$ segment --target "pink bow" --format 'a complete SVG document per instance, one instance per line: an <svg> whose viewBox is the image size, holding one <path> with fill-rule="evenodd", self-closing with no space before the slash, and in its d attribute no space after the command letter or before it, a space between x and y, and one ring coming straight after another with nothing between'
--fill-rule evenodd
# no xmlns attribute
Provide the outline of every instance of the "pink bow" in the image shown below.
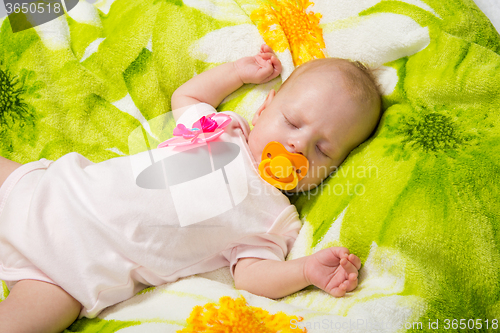
<svg viewBox="0 0 500 333"><path fill-rule="evenodd" d="M231 118L227 115L220 113L213 113L207 116L203 116L193 124L191 129L186 128L184 124L179 124L174 128L173 133L174 137L163 142L158 145L158 148L170 146L181 146L191 144L206 142L214 140L224 132L224 128L231 122ZM204 135L204 139L197 138L203 133L212 133L214 134Z"/></svg>

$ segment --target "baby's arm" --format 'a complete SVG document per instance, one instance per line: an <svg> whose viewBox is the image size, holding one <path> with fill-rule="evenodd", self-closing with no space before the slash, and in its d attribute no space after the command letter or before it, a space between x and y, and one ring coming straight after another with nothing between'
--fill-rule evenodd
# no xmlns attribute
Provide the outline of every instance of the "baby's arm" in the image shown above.
<svg viewBox="0 0 500 333"><path fill-rule="evenodd" d="M173 93L171 101L171 106L174 111L174 118L177 119L181 114L176 114L175 110L183 107L201 102L207 103L216 108L225 97L246 83L263 83L271 80L279 75L281 71L281 64L269 46L262 44L260 52L256 56L250 57L245 57L233 62L226 63L195 76L181 86Z"/></svg>
<svg viewBox="0 0 500 333"><path fill-rule="evenodd" d="M319 251L312 255L288 261L280 261L249 258L240 259L236 265L234 276L236 288L246 290L252 293L270 298L280 298L291 294L312 284L322 289L335 297L342 297L346 292L356 289L358 272L361 266L360 259L343 247L332 247Z"/></svg>

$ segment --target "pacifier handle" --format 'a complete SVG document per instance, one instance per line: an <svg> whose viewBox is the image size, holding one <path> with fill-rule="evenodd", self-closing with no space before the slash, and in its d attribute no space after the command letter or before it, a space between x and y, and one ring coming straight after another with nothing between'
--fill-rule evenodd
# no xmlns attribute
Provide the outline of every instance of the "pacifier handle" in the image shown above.
<svg viewBox="0 0 500 333"><path fill-rule="evenodd" d="M296 187L298 183L307 173L309 164L306 157L300 154L292 153L288 152L281 143L274 141L267 144L262 153L262 160L259 166L259 172L262 178L272 185L283 190L290 190Z"/></svg>
<svg viewBox="0 0 500 333"><path fill-rule="evenodd" d="M292 166L292 170L287 177L279 177L274 173L270 170L271 176L268 172L268 168L269 169L273 168L268 164L272 163L272 159L266 159L259 164L259 171L262 177L265 180L272 185L282 190L290 190L296 187L298 183L298 178L297 173ZM281 181L278 179L285 179L291 177L289 176L293 176L293 180L286 182Z"/></svg>
<svg viewBox="0 0 500 333"><path fill-rule="evenodd" d="M271 160L269 166L270 171L272 175L273 175L277 178L288 178L293 172L293 166L290 160L284 156L280 155L272 159Z"/></svg>

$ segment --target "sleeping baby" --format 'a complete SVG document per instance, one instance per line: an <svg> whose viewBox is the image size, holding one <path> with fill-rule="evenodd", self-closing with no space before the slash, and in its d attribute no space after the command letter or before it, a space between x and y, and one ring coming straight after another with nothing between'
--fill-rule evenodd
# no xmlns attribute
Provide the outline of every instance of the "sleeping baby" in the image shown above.
<svg viewBox="0 0 500 333"><path fill-rule="evenodd" d="M263 44L257 55L221 65L195 76L176 90L171 99L173 114L186 146L172 144L133 155L115 158L96 164L77 153L69 153L54 161L43 159L22 165L0 157L0 279L7 283L10 294L0 305L0 332L57 332L63 330L79 317L95 317L105 308L132 297L142 289L175 281L180 278L229 266L236 288L277 300L313 284L336 298L356 288L360 259L343 247L327 248L305 257L284 261L302 227L297 212L283 191L297 192L312 190L337 169L350 152L373 133L381 114L381 99L371 73L361 63L335 58L313 60L298 67L277 91L271 90L252 118L253 130L241 116L233 112L217 113L216 108L225 97L245 84L269 82L281 73L281 64L269 46ZM261 166L272 153L266 153L270 143L283 150L281 156L290 156L274 164L300 174L291 188L277 186L263 177ZM174 170L180 175L184 169L172 167L169 159L159 157L183 156L200 170L204 162L214 170L207 185L197 181L210 176L197 177L188 192L180 180L167 175ZM213 136L210 142L199 142L190 134L211 125L225 127ZM156 171L155 177L146 181L138 176L133 164L143 160L154 162L148 170ZM307 161L307 170L301 174L293 165L295 158ZM211 157L203 162L193 162L196 154ZM227 206L217 203L220 198L229 198ZM216 187L217 178L228 186ZM213 120L224 116L224 125Z"/></svg>

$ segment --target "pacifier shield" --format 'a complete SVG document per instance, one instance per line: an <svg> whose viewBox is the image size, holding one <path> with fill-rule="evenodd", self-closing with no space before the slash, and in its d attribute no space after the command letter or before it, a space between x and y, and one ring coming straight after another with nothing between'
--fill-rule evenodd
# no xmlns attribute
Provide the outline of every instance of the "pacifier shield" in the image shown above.
<svg viewBox="0 0 500 333"><path fill-rule="evenodd" d="M262 178L272 185L283 190L290 190L296 187L298 183L307 173L309 164L307 158L301 154L291 153L287 151L283 145L278 142L274 141L267 144L262 153L262 160L259 166L259 172Z"/></svg>

